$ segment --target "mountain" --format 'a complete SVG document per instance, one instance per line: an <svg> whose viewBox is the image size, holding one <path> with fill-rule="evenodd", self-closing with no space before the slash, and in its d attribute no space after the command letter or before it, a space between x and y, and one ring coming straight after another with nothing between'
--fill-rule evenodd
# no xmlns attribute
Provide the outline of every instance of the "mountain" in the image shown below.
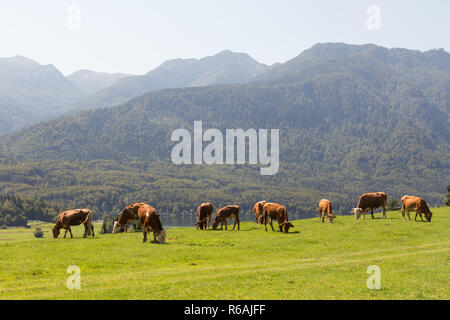
<svg viewBox="0 0 450 320"><path fill-rule="evenodd" d="M130 74L114 73L97 72L88 70L79 70L67 76L67 78L79 88L83 90L87 94L91 95L109 86L115 82L123 78L131 76Z"/></svg>
<svg viewBox="0 0 450 320"><path fill-rule="evenodd" d="M148 197L159 207L177 212L180 206L187 210L203 199L227 199L231 202L239 201L244 208L251 208L252 201L263 198L286 203L291 212L313 214L316 203L322 197L334 198L345 213L362 192L386 190L389 198L410 194L422 195L433 204L440 203L450 176L449 146L450 142L449 109L450 73L449 54L441 49L424 52L402 49L388 49L373 45L359 46L327 43L314 46L288 62L275 66L249 83L153 91L115 107L87 111L38 124L0 139L0 155L14 161L6 172L0 174L0 191L34 193L33 197L47 189L45 200L56 201L56 197L78 201L95 202L97 198L102 200L98 205L110 209L105 203L111 201L115 204ZM171 133L178 128L186 128L192 133L195 120L203 120L203 129L216 128L225 133L225 129L280 129L280 170L275 176L260 176L258 166L252 165L173 165L170 159L172 150ZM97 186L86 191L87 179ZM68 176L64 179L53 176L55 171ZM53 170L47 169L49 158L53 163ZM112 193L117 195L117 201L110 198ZM7 172L21 172L16 177ZM34 177L26 181L27 172Z"/></svg>
<svg viewBox="0 0 450 320"><path fill-rule="evenodd" d="M9 58L0 58L0 135L14 131L31 124L63 114L69 110L68 105L86 96L84 93L72 83L68 80L52 65L41 65L33 60L20 56L16 56Z"/></svg>
<svg viewBox="0 0 450 320"><path fill-rule="evenodd" d="M173 88L209 86L211 85L244 83L261 74L265 71L269 69L269 67L256 61L248 55L243 53L236 53L226 50L215 55L199 59L176 59L167 61L155 69L144 75L127 77L117 81L108 87L91 96L78 104L75 110L112 106L122 103L151 91Z"/></svg>

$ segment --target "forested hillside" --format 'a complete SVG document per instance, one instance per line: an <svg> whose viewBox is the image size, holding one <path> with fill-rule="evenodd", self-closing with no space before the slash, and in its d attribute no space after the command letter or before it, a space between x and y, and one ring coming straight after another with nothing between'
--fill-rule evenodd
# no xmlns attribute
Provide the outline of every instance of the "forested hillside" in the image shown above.
<svg viewBox="0 0 450 320"><path fill-rule="evenodd" d="M26 226L28 220L39 220L53 222L55 218L59 213L59 209L57 205L41 201L29 199L24 199L8 194L0 194L0 226Z"/></svg>
<svg viewBox="0 0 450 320"><path fill-rule="evenodd" d="M284 64L277 65L250 84L164 90L146 94L117 107L94 110L42 123L0 139L0 150L9 168L1 177L0 191L16 192L51 201L67 200L88 205L94 202L103 211L116 210L129 201L147 200L156 204L166 212L178 213L195 209L199 202L210 201L239 203L249 209L256 200L264 199L286 203L291 211L306 215L313 214L317 201L326 196L344 212L353 206L360 193L382 190L398 199L405 194L422 195L433 204L441 204L450 175L449 148L450 63L448 53L441 50L422 52L403 49L388 49L372 45L356 46L341 44L319 44ZM228 128L280 129L280 170L276 176L260 176L256 165L214 165L173 166L169 157L174 144L170 140L171 132L177 128L188 128L192 133L194 120L202 120L204 129L217 128L224 132ZM6 172L21 172L20 168L27 168L21 177ZM22 178L29 179L22 184L17 183Z"/></svg>

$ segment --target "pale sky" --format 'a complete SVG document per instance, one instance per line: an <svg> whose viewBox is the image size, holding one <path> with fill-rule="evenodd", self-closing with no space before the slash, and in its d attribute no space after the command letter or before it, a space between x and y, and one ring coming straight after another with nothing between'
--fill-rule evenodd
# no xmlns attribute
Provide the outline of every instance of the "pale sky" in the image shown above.
<svg viewBox="0 0 450 320"><path fill-rule="evenodd" d="M450 52L450 0L393 0L385 1L369 0L314 0L307 1L299 0L166 0L162 1L140 0L0 0L0 58L21 55L33 59L42 64L53 64L66 75L80 69L88 69L98 71L143 74L156 67L166 60L176 58L199 58L215 54L225 49L247 53L260 62L270 64L287 61L318 42L342 42L354 44L373 43L387 47L401 47L423 51L435 48L443 48ZM373 4L379 9L380 19L373 22L374 11L366 12ZM80 20L76 19L76 7L80 10ZM75 11L67 8L75 5Z"/></svg>

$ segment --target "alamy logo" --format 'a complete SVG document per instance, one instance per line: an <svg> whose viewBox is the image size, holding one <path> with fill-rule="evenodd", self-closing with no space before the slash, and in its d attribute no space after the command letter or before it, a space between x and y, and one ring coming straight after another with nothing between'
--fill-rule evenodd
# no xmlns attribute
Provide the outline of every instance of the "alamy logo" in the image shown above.
<svg viewBox="0 0 450 320"><path fill-rule="evenodd" d="M67 9L68 17L66 21L66 25L68 29L72 31L80 29L81 14L81 10L79 6L75 5L71 5L67 7Z"/></svg>
<svg viewBox="0 0 450 320"><path fill-rule="evenodd" d="M76 289L81 289L81 271L79 266L75 265L69 265L67 269L67 274L71 274L67 279L66 284L67 288L71 290Z"/></svg>
<svg viewBox="0 0 450 320"><path fill-rule="evenodd" d="M171 139L172 142L180 142L173 147L171 155L172 163L177 164L245 164L247 159L246 146L248 140L248 164L260 164L267 167L261 167L260 171L261 175L275 175L279 169L279 129L270 129L270 156L268 153L268 137L269 133L267 129L248 129L245 131L242 129L226 129L225 140L225 162L224 159L224 137L222 133L219 129L209 129L203 132L202 121L194 121L194 127L193 140L190 132L186 129L177 129L172 132ZM204 149L203 148L203 142L209 142Z"/></svg>
<svg viewBox="0 0 450 320"><path fill-rule="evenodd" d="M366 13L370 16L368 16L366 21L366 25L369 30L380 30L381 28L381 10L379 6L377 5L372 5L367 8Z"/></svg>
<svg viewBox="0 0 450 320"><path fill-rule="evenodd" d="M380 290L381 288L381 269L376 265L372 265L368 267L366 272L371 275L367 278L366 283L368 289L373 290Z"/></svg>

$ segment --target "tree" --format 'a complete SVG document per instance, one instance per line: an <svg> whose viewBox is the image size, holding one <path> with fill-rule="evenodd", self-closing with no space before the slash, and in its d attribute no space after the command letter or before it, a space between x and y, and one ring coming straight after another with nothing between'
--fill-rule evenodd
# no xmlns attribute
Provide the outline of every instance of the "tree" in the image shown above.
<svg viewBox="0 0 450 320"><path fill-rule="evenodd" d="M450 206L450 185L447 185L446 190L447 188L447 195L445 201L444 201L446 206Z"/></svg>
<svg viewBox="0 0 450 320"><path fill-rule="evenodd" d="M397 199L393 199L388 202L387 209L390 211L395 211L400 209L401 207L400 203Z"/></svg>

